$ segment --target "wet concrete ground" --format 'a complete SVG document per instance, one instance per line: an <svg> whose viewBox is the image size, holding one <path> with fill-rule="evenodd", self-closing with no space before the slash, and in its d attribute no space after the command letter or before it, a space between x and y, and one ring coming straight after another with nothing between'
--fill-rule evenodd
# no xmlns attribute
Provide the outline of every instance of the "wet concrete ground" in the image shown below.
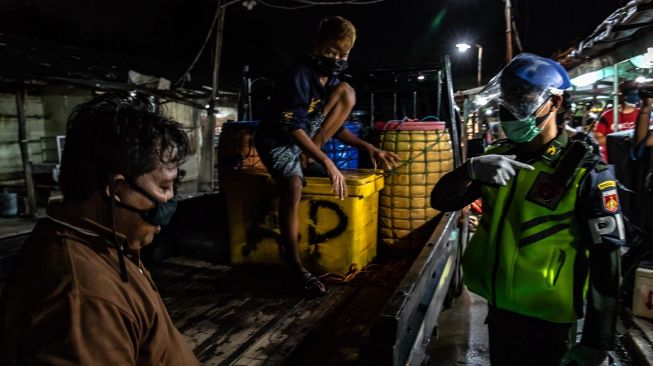
<svg viewBox="0 0 653 366"><path fill-rule="evenodd" d="M485 323L487 312L487 303L483 298L471 293L465 289L460 297L456 299L452 307L441 314L439 321L437 339L434 337L429 347L431 365L438 366L459 366L463 365L478 366L490 366L488 333ZM618 337L617 349L609 354L602 366L628 366L635 365L621 341L621 337ZM578 325L582 330L582 322Z"/></svg>
<svg viewBox="0 0 653 366"><path fill-rule="evenodd" d="M440 317L438 327L438 339L429 346L429 353L433 365L452 366L468 365L479 366L490 366L487 328L484 323L487 313L487 304L485 300L476 295L464 290L460 297L456 299L452 308L444 311Z"/></svg>

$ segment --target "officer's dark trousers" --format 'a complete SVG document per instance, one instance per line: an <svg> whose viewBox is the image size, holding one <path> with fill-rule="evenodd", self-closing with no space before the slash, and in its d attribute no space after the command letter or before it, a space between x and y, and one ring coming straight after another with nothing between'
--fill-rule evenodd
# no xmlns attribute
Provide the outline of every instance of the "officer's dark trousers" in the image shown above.
<svg viewBox="0 0 653 366"><path fill-rule="evenodd" d="M517 314L513 312L503 310L490 306L487 321L489 332L490 353L491 365L496 366L511 366L515 365L526 366L558 366L567 348L566 341L568 340L571 324L559 324Z"/></svg>

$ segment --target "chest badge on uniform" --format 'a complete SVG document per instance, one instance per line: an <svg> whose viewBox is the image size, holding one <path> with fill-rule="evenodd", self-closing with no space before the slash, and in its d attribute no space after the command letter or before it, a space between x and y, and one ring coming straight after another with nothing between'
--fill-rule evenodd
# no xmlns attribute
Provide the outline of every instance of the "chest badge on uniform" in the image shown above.
<svg viewBox="0 0 653 366"><path fill-rule="evenodd" d="M545 149L544 155L543 153L542 157L543 159L548 161L552 161L558 158L562 151L562 147L563 147L559 141L555 140Z"/></svg>
<svg viewBox="0 0 653 366"><path fill-rule="evenodd" d="M564 193L564 187L559 184L551 174L544 172L540 172L534 182L526 196L527 200L552 210L556 208Z"/></svg>
<svg viewBox="0 0 653 366"><path fill-rule="evenodd" d="M549 155L555 155L557 151L557 147L552 145L546 150L546 154Z"/></svg>
<svg viewBox="0 0 653 366"><path fill-rule="evenodd" d="M602 200L604 209L608 212L614 213L618 211L619 207L618 194L616 189L610 189L602 192Z"/></svg>

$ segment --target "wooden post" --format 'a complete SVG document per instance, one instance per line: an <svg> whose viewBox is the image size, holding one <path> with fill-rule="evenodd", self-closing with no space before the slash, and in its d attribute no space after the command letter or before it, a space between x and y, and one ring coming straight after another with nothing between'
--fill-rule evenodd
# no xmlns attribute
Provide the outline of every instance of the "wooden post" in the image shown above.
<svg viewBox="0 0 653 366"><path fill-rule="evenodd" d="M207 123L206 129L203 132L203 140L200 157L200 168L198 182L198 190L201 192L208 192L213 190L215 167L215 160L214 143L216 122L215 111L216 99L218 95L219 77L224 29L225 8L222 5L222 0L217 0L218 12L218 20L216 24L215 37L215 50L213 72L213 77L211 98L208 104L209 105Z"/></svg>
<svg viewBox="0 0 653 366"><path fill-rule="evenodd" d="M512 60L513 56L512 45L512 24L511 5L510 0L505 0L505 10L506 32L506 62L508 63Z"/></svg>
<svg viewBox="0 0 653 366"><path fill-rule="evenodd" d="M34 216L36 212L35 188L33 179L32 168L29 159L28 141L26 123L26 119L24 107L26 96L26 92L25 88L22 84L18 86L16 94L16 102L18 121L18 140L20 148L26 185L28 208L28 212L25 213L29 216Z"/></svg>

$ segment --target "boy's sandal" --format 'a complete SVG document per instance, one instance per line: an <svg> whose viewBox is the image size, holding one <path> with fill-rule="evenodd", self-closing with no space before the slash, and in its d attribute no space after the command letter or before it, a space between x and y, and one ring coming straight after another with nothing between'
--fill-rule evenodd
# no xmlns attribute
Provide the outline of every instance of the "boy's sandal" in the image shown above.
<svg viewBox="0 0 653 366"><path fill-rule="evenodd" d="M301 292L308 297L318 297L323 296L329 293L329 292L325 285L317 278L312 274L308 272L304 272L299 274L297 278Z"/></svg>

